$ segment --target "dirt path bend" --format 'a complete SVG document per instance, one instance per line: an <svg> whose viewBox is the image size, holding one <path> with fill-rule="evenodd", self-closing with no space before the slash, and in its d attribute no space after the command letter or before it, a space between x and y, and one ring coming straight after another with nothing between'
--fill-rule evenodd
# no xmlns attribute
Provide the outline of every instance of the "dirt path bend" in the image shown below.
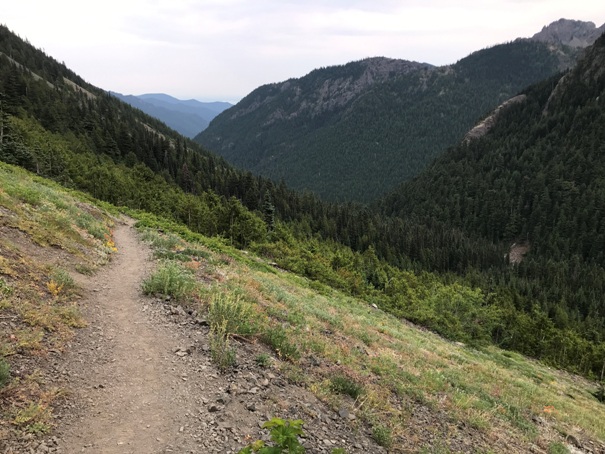
<svg viewBox="0 0 605 454"><path fill-rule="evenodd" d="M73 348L67 369L63 373L70 383L68 389L75 393L75 402L87 403L77 411L81 415L64 421L65 431L61 436L61 451L67 453L85 452L98 453L138 453L197 452L196 434L190 431L193 414L198 414L199 404L195 398L195 389L205 380L195 380L191 375L203 371L183 367L175 353L184 341L182 334L158 325L145 313L149 308L145 305L140 292L141 283L150 267L149 252L138 240L131 226L121 224L115 230L115 241L119 248L112 264L100 273L81 282L89 298L86 314L90 324Z"/></svg>
<svg viewBox="0 0 605 454"><path fill-rule="evenodd" d="M310 454L331 452L333 447L344 447L348 453L381 453L385 451L370 440L368 435L349 423L349 419L328 408L306 389L290 383L275 369L259 366L254 359L264 348L258 344L244 343L237 345L237 367L227 373L219 373L210 360L207 323L170 302L144 297L140 292L141 282L153 266L148 248L139 242L132 227L122 224L114 232L118 252L109 266L93 277L79 279L84 292L83 309L90 326L81 330L63 360L53 365L59 386L68 391L66 403L57 413L56 437L34 453L145 454L168 453L218 453L233 454L252 440L268 437L260 425L273 416L292 419L304 419L307 436L302 442Z"/></svg>

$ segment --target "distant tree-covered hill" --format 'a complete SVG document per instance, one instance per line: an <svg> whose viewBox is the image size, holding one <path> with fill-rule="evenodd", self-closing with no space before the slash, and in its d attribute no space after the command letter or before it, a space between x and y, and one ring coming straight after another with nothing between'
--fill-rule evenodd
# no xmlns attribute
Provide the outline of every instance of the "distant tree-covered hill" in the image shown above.
<svg viewBox="0 0 605 454"><path fill-rule="evenodd" d="M226 102L201 102L193 99L187 100L180 100L171 96L164 94L123 95L119 93L112 92L112 94L127 103L160 120L170 127L184 136L190 138L194 137L207 127L211 120L225 110L233 105Z"/></svg>
<svg viewBox="0 0 605 454"><path fill-rule="evenodd" d="M309 190L328 200L352 200L368 202L416 175L437 155L460 140L468 129L483 115L527 86L556 73L575 59L578 51L562 44L524 39L475 52L453 65L438 67L417 63L377 58L316 70L301 78L259 87L233 108L217 117L195 140L224 157L236 166L278 180L282 179L294 188Z"/></svg>

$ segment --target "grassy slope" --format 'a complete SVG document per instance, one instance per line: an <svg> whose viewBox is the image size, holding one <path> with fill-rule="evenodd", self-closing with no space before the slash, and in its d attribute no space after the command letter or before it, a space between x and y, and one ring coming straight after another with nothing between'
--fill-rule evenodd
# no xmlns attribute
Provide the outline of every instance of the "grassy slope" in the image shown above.
<svg viewBox="0 0 605 454"><path fill-rule="evenodd" d="M76 329L86 323L79 314L77 286L72 276L76 273L93 273L95 268L107 262L112 251L111 234L112 219L107 212L86 202L84 195L70 194L54 183L35 177L19 168L0 163L0 373L0 421L0 452L3 438L14 430L37 434L51 431L52 407L63 391L53 387L52 378L47 376L44 370L45 361L62 351Z"/></svg>
<svg viewBox="0 0 605 454"><path fill-rule="evenodd" d="M263 260L227 247L220 242L179 229L192 243L188 243L174 234L161 234L144 226L155 222L140 222L144 238L156 246L156 254L171 264L189 284L171 280L167 293L179 294L182 304L195 306L201 313L209 309L209 321L223 301L223 315L232 320L227 331L237 335L228 340L233 347L242 336L265 345L268 355L261 358L292 381L308 387L337 410L345 406L358 418L351 423L370 430L378 441L397 450L436 452L527 452L533 444L546 452L559 452L569 433L583 443L587 440L605 441L605 406L593 398L594 384L577 377L555 371L519 355L491 348L479 351L443 340L434 334L398 320L366 304L320 284L268 266ZM70 276L77 272L88 273L107 261L112 249L110 233L111 219L107 212L89 205L83 196L64 191L17 168L0 163L0 354L12 371L8 383L0 388L0 436L14 430L38 433L50 430L52 405L63 391L52 388L52 380L44 375L43 358L63 348L75 329L85 323L78 313L77 287ZM157 223L166 233L173 227L161 221ZM146 214L138 214L143 221L150 219Z"/></svg>
<svg viewBox="0 0 605 454"><path fill-rule="evenodd" d="M545 452L566 452L563 448L567 434L581 440L605 440L605 407L593 395L597 386L581 378L557 371L517 354L490 347L480 351L447 341L432 333L396 319L357 300L315 282L269 267L261 260L237 251L219 247L219 254L196 244L182 242L172 234L166 237L144 228L144 236L162 246L155 253L160 257L175 259L199 281L210 273L218 277L210 287L206 283L191 291L184 301L212 313L215 302L231 298L234 303L231 309L233 333L258 340L268 346L276 359L276 366L292 381L308 387L338 410L344 405L350 407L359 420L369 424L376 438L396 450L403 449L453 452L529 452L531 446L539 447ZM199 237L202 244L208 241Z"/></svg>

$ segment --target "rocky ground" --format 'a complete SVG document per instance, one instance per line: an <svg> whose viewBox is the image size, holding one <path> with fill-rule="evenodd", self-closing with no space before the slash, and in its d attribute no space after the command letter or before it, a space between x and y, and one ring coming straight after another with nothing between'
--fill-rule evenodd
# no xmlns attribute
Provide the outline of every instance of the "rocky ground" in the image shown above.
<svg viewBox="0 0 605 454"><path fill-rule="evenodd" d="M259 354L265 351L261 345L237 341L237 368L223 374L211 363L208 342L208 327L201 314L191 313L170 301L147 298L140 293L141 282L154 265L147 248L139 242L133 229L128 225L119 225L115 231L115 241L119 250L111 264L92 277L78 276L84 294L82 308L89 325L80 331L65 354L55 353L48 358L47 373L67 393L62 406L55 411L56 428L52 436L16 441L8 452L45 453L234 453L253 440L268 439L268 432L259 426L273 416L305 420L303 444L309 453L326 453L338 446L350 453L386 452L371 440L368 432L347 408L335 413L307 390L288 381L271 365L257 364Z"/></svg>

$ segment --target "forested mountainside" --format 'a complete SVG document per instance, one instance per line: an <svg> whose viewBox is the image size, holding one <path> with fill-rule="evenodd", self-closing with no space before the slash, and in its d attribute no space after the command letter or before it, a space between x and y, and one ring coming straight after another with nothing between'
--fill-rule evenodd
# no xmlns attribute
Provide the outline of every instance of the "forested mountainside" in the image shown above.
<svg viewBox="0 0 605 454"><path fill-rule="evenodd" d="M369 202L416 175L437 155L461 139L465 133L480 117L527 86L554 74L576 59L577 51L562 44L522 39L476 52L452 65L438 67L382 58L369 59L342 66L319 69L299 79L263 86L255 90L234 107L220 115L195 140L224 157L236 166L271 178L277 181L283 180L293 188L309 190L328 200L350 200Z"/></svg>
<svg viewBox="0 0 605 454"><path fill-rule="evenodd" d="M147 114L158 119L171 128L188 138L193 138L208 126L209 122L219 114L228 108L232 106L229 102L201 102L193 99L187 100L181 100L165 94L124 95L119 93L112 92L112 94L128 104L141 110Z"/></svg>
<svg viewBox="0 0 605 454"><path fill-rule="evenodd" d="M605 291L605 114L605 34L588 51L587 55L566 76L553 78L525 90L526 99L509 106L501 112L491 132L481 138L469 140L443 154L422 174L382 201L383 214L413 218L421 222L440 222L462 230L468 235L498 243L524 245L529 251L522 262L514 266L515 274L537 280L542 286L529 292L563 325L569 323L568 318L590 320L584 334L602 340L605 310L601 298Z"/></svg>
<svg viewBox="0 0 605 454"><path fill-rule="evenodd" d="M386 217L365 207L322 202L308 193L297 193L280 184L236 169L157 121L86 82L65 67L11 33L7 28L0 26L0 91L2 98L0 121L0 159L20 166L117 205L147 211L187 225L190 229L237 247L251 249L286 269L307 277L320 285L328 285L363 299L399 317L407 318L452 339L479 345L491 343L528 354L547 363L592 376L599 376L605 354L604 332L598 287L582 286L591 310L587 312L568 297L569 304L559 304L543 277L517 272L523 268L510 267L504 258L506 245L463 232L433 218L420 223L410 218ZM555 288L569 296L577 289L568 279ZM548 307L560 308L551 314Z"/></svg>

